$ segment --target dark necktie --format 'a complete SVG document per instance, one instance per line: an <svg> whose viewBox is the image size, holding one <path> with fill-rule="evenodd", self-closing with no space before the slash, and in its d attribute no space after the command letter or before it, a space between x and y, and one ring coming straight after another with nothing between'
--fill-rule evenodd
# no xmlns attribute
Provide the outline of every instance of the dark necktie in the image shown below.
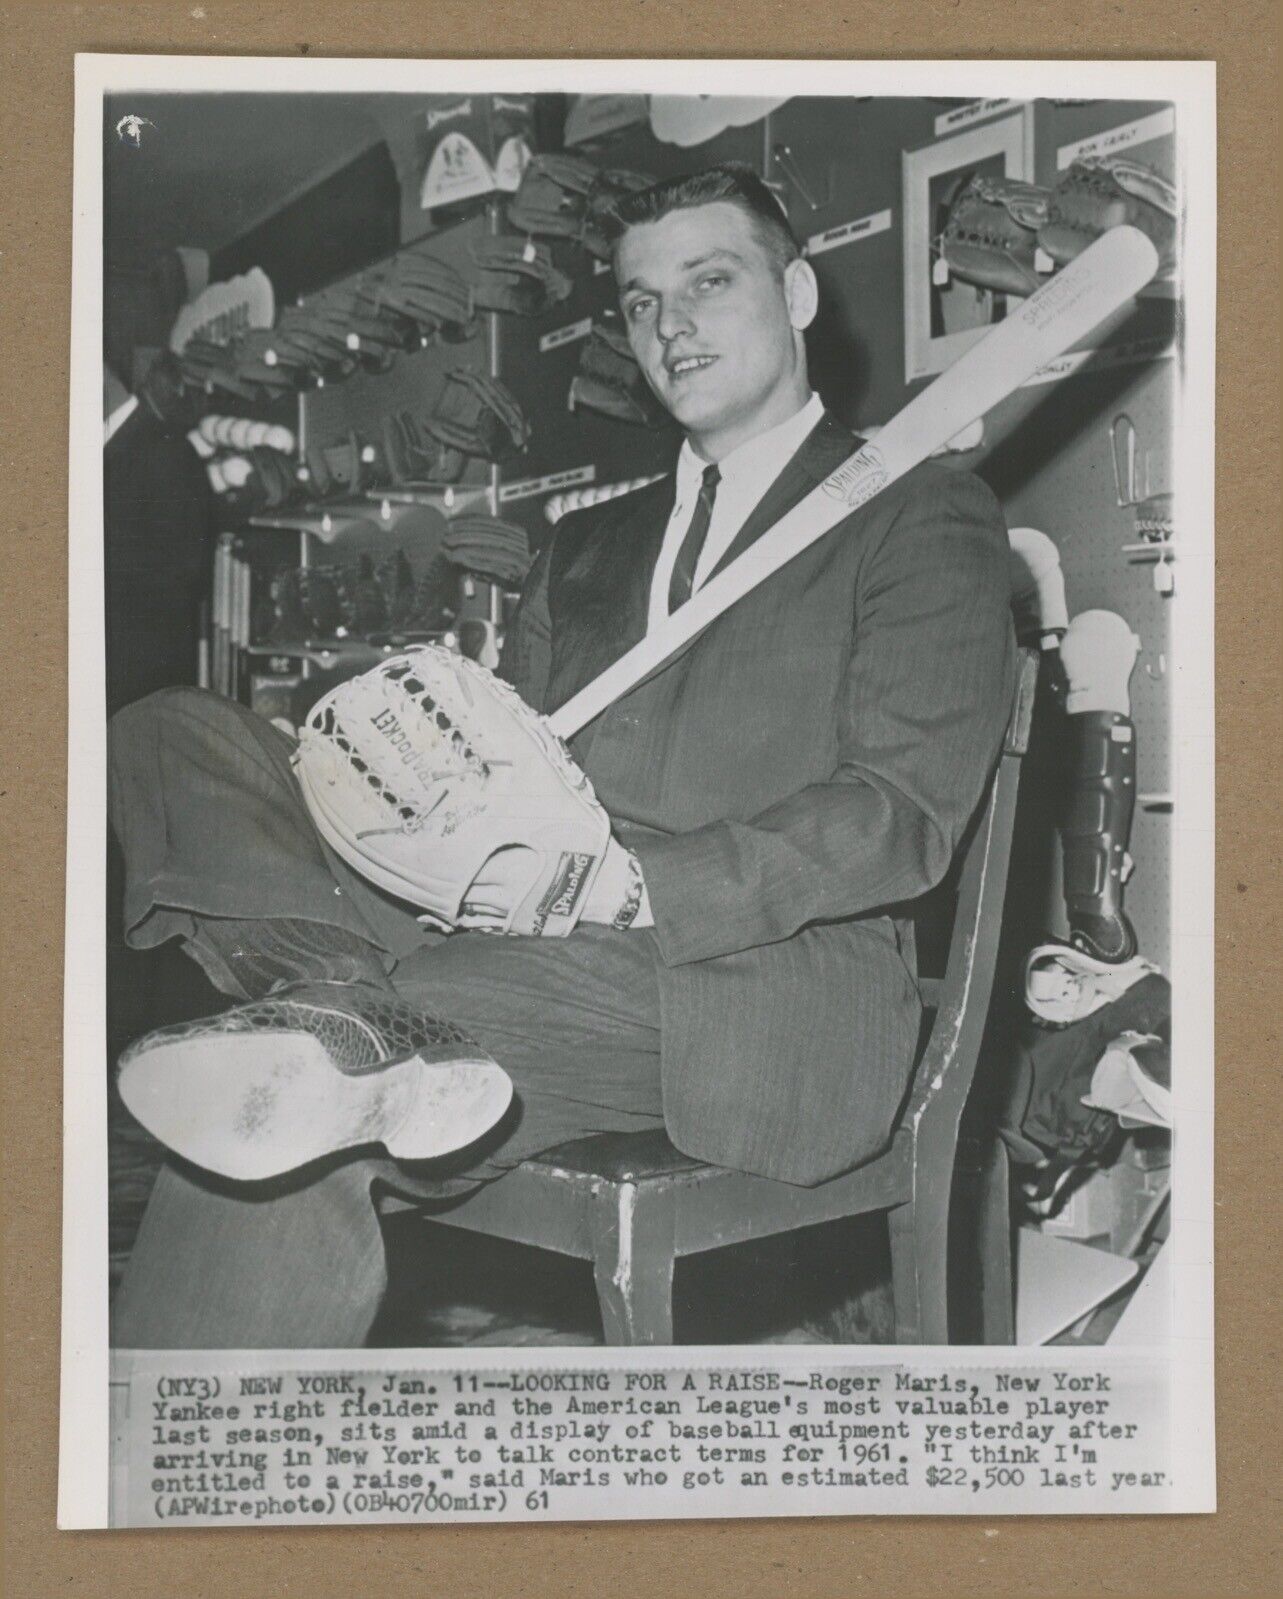
<svg viewBox="0 0 1283 1599"><path fill-rule="evenodd" d="M671 576L668 599L670 614L688 601L691 596L697 564L709 529L720 473L717 465L710 465L704 470L696 506L688 529L680 546Z"/></svg>

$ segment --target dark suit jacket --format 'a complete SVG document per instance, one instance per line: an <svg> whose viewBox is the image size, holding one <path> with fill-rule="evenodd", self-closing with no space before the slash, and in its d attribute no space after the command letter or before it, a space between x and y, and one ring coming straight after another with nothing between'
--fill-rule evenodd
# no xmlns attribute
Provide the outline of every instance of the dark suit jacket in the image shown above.
<svg viewBox="0 0 1283 1599"><path fill-rule="evenodd" d="M716 1164L810 1185L865 1161L887 1144L911 1074L920 1021L910 924L894 912L942 878L996 760L1008 712L1014 671L1004 520L992 494L972 475L926 463L858 510L720 618L571 742L623 840L642 860L663 964L660 981L665 1122L678 1149ZM638 493L566 516L535 565L509 636L501 670L535 708L552 712L645 633L650 581L675 494L671 476ZM847 457L860 441L827 416L785 468L725 555L731 560Z"/></svg>

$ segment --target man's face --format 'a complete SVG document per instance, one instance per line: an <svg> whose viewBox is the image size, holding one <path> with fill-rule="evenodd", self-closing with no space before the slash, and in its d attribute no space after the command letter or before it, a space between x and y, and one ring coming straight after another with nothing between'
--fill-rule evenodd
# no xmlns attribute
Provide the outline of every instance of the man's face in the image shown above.
<svg viewBox="0 0 1283 1599"><path fill-rule="evenodd" d="M799 332L814 314L814 277L805 261L790 263L782 281L745 210L727 201L717 201L628 228L617 249L616 270L622 307L633 352L657 396L708 459L718 459L740 443L792 416L810 394Z"/></svg>

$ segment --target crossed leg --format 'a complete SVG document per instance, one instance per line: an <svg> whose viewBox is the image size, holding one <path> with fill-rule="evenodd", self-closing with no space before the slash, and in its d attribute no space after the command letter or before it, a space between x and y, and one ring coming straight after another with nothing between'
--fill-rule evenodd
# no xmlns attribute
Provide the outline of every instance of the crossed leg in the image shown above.
<svg viewBox="0 0 1283 1599"><path fill-rule="evenodd" d="M254 1185L224 1183L188 1166L168 1165L158 1179L113 1308L113 1341L119 1348L350 1347L362 1344L386 1288L386 1266L378 1212L381 1201L439 1202L463 1195L542 1149L596 1132L649 1130L663 1125L660 1085L656 953L651 934L593 928L559 941L460 935L402 961L392 978L403 996L423 1009L464 1026L503 1065L515 1082L514 1105L501 1125L471 1148L443 1160L411 1166L371 1156L334 1160L284 1179Z"/></svg>
<svg viewBox="0 0 1283 1599"><path fill-rule="evenodd" d="M168 690L132 705L112 719L111 812L126 862L124 921L130 943L143 948L175 937L234 996L281 957L280 918L298 918L311 933L288 929L289 963L322 949L331 960L330 933L377 955L377 966L407 1001L470 1032L514 1079L515 1102L500 1126L466 1151L412 1168L383 1158L341 1156L281 1179L237 1186L175 1161L159 1177L113 1308L113 1341L120 1347L343 1347L361 1343L377 1311L387 1277L377 1206L387 1196L426 1203L460 1196L538 1151L590 1133L662 1127L657 952L652 933L584 927L565 940L426 935L407 909L364 882L323 846L312 827L290 770L291 742L268 723L236 704L197 690ZM255 949L255 927L278 931ZM346 978L345 969L312 974Z"/></svg>

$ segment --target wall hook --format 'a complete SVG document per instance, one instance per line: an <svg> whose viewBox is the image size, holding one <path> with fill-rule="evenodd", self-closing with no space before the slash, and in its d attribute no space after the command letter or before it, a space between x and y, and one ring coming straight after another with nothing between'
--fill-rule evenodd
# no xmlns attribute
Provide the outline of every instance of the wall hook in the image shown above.
<svg viewBox="0 0 1283 1599"><path fill-rule="evenodd" d="M823 196L817 197L811 185L798 167L788 144L779 143L773 146L772 156L775 163L811 210L817 210L827 205L831 197L831 174L826 171Z"/></svg>
<svg viewBox="0 0 1283 1599"><path fill-rule="evenodd" d="M1142 470L1138 476L1138 433L1132 420L1126 412L1118 414L1111 423L1109 433L1117 503L1119 508L1130 508L1149 497L1149 453L1146 449L1140 459Z"/></svg>

